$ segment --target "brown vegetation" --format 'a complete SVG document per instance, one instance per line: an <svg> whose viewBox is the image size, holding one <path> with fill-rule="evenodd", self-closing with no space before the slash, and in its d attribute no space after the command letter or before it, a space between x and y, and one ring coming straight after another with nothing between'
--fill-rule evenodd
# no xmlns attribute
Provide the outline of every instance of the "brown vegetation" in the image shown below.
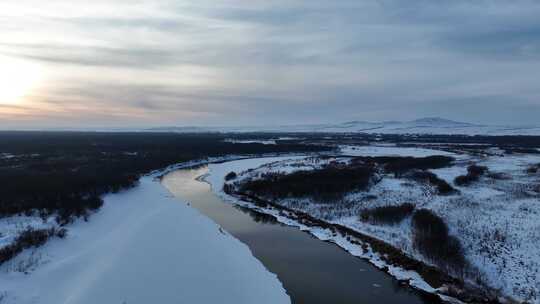
<svg viewBox="0 0 540 304"><path fill-rule="evenodd" d="M416 206L408 202L400 205L394 206L388 206L378 207L370 209L365 209L361 211L360 218L363 221L372 223L377 224L398 224L404 219L412 214Z"/></svg>
<svg viewBox="0 0 540 304"><path fill-rule="evenodd" d="M459 186L466 186L471 184L474 182L478 181L482 175L486 174L488 172L488 168L484 166L472 165L470 165L467 169L468 173L466 175L462 175L455 178L454 183Z"/></svg>
<svg viewBox="0 0 540 304"><path fill-rule="evenodd" d="M11 259L20 253L25 249L35 247L39 247L46 243L47 240L52 237L57 237L64 238L66 234L66 230L54 228L37 230L32 228L28 228L21 233L20 233L13 243L0 249L0 265Z"/></svg>

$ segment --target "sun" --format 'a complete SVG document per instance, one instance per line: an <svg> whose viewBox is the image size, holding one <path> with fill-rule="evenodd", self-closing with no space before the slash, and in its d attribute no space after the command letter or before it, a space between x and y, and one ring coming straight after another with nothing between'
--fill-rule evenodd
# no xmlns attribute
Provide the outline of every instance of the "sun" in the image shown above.
<svg viewBox="0 0 540 304"><path fill-rule="evenodd" d="M0 56L0 104L17 104L21 103L24 96L30 93L37 85L41 75L41 71L38 65L36 64L19 59L8 57Z"/></svg>

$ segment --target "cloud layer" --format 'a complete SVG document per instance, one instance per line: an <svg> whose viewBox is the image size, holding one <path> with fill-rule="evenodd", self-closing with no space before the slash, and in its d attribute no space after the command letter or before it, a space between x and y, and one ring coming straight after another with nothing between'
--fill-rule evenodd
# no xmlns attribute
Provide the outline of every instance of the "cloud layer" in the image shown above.
<svg viewBox="0 0 540 304"><path fill-rule="evenodd" d="M6 58L16 58L39 66L43 74L40 83L17 104L5 104L0 107L0 128L184 125L208 125L312 123L351 120L378 120L411 119L423 116L437 116L483 123L536 123L540 112L540 1L464 1L393 0L363 1L284 1L203 1L69 0L20 0L0 2L0 55Z"/></svg>

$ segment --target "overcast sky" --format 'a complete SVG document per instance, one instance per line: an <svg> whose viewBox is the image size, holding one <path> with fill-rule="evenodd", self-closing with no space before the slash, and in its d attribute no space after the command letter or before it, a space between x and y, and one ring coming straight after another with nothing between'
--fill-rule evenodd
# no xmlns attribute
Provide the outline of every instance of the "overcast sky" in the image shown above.
<svg viewBox="0 0 540 304"><path fill-rule="evenodd" d="M67 127L137 127L172 125L265 125L354 121L407 120L428 116L438 116L461 121L500 124L538 124L540 115L540 1L382 0L375 1L281 0L192 1L172 0L137 1L133 0L1 0L0 8L0 129Z"/></svg>

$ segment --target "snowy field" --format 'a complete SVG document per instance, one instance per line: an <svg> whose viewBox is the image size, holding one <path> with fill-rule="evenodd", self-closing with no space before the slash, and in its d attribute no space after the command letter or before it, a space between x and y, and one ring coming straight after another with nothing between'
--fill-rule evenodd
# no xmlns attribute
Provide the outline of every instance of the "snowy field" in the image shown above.
<svg viewBox="0 0 540 304"><path fill-rule="evenodd" d="M150 177L143 177L136 188L117 194L111 194L104 197L105 204L99 212L91 216L89 222L79 221L69 227L68 235L64 240L54 239L38 249L28 250L0 267L0 303L5 304L75 304L116 303L120 304L149 303L291 303L289 298L276 276L268 272L260 262L253 257L248 247L221 230L217 225L194 209L174 198L159 182ZM4 235L1 240L5 243L18 231L28 224L38 227L54 224L32 217L18 217L0 221Z"/></svg>
<svg viewBox="0 0 540 304"><path fill-rule="evenodd" d="M265 208L257 207L252 204L238 199L223 192L223 187L225 183L225 176L230 172L253 172L252 169L270 166L280 170L284 170L290 172L304 168L303 166L314 168L320 167L324 162L320 161L313 157L297 156L292 157L269 157L245 159L231 161L220 163L213 163L209 164L209 174L203 179L210 184L213 192L227 202L256 210L259 212L272 215L281 223L299 228L300 230L308 232L320 240L333 242L355 256L367 259L375 266L387 272L396 278L400 280L408 281L410 285L421 290L432 293L438 291L426 283L416 272L411 271L407 271L384 262L380 255L367 247L367 251L352 243L343 236L328 229L304 225L291 218L288 213L271 207ZM302 165L296 166L289 166L286 164L297 164L302 161ZM334 160L330 157L328 161ZM281 169L279 164L282 164Z"/></svg>
<svg viewBox="0 0 540 304"><path fill-rule="evenodd" d="M193 209L175 199L156 181L145 176L136 188L121 193L104 196L105 205L86 222L80 220L69 226L66 240L53 239L39 249L27 250L14 259L0 266L0 304L34 303L290 303L289 299L277 278L252 256L247 247L220 230L217 225ZM208 165L211 173L204 178L211 184L214 192L225 200L274 215L279 221L308 231L320 239L334 242L356 256L367 258L376 266L384 269L397 278L409 281L412 286L431 292L436 291L423 281L418 274L386 264L376 252L365 250L327 229L305 226L294 221L287 214L271 208L261 209L223 193L224 178L231 171L238 173L240 179L258 177L267 172L291 173L296 171L317 169L337 160L344 161L355 156L403 156L424 157L434 155L452 156L456 159L452 167L430 170L458 190L456 194L441 196L429 185L387 174L367 191L347 193L343 204L331 206L304 199L284 200L277 202L287 207L300 210L331 223L341 224L387 242L412 257L430 263L412 247L410 217L396 225L373 224L359 220L360 211L374 207L414 203L417 208L428 208L443 218L450 228L450 233L459 239L464 248L467 260L482 272L480 279L491 287L520 301L540 304L540 186L540 164L538 173L526 172L531 165L540 163L540 155L492 153L481 156L455 153L425 148L405 148L382 143L378 146L341 146L341 154L334 157L298 156L266 157L231 160L237 157L217 158L173 166L152 174L156 176L185 166L215 161L227 161ZM41 229L56 226L55 221L30 215L0 219L0 247L7 245L28 226ZM454 183L455 177L466 174L470 164L486 165L490 172L471 185L459 186Z"/></svg>
<svg viewBox="0 0 540 304"><path fill-rule="evenodd" d="M341 154L349 156L370 156L374 157L379 156L400 156L421 157L425 157L429 156L438 155L450 156L459 158L461 156L454 153L450 153L445 151L422 148L410 147L398 147L394 145L380 145L360 146L356 146L344 145L340 146Z"/></svg>
<svg viewBox="0 0 540 304"><path fill-rule="evenodd" d="M249 144L258 143L268 145L276 145L277 141L292 140L300 140L304 138L283 136L283 137L272 138L263 140L264 139L240 139L228 138L224 139L224 142L240 144Z"/></svg>
<svg viewBox="0 0 540 304"><path fill-rule="evenodd" d="M530 154L497 155L483 157L453 154L448 152L417 148L379 147L342 147L343 155L373 156L398 155L422 157L432 155L451 155L457 159L451 167L431 171L457 189L457 193L450 195L439 195L432 186L387 174L368 190L349 193L341 204L319 204L308 199L284 199L277 202L284 206L306 212L317 218L330 222L344 225L393 245L412 257L429 263L424 257L413 249L412 242L410 218L396 225L373 224L359 219L361 210L375 207L413 203L416 207L430 209L442 218L449 226L450 234L458 238L464 248L467 260L480 271L477 278L489 286L520 301L540 304L540 187L540 170L534 174L526 172L531 165L540 163L540 155ZM334 158L264 159L240 161L210 166L211 174L208 178L216 192L227 199L227 195L222 192L223 178L230 171L241 173L236 181L246 178L260 178L264 173L273 172L289 173L299 170L312 170L336 160ZM478 181L466 186L455 185L454 178L467 173L467 168L471 163L489 167L489 172Z"/></svg>

